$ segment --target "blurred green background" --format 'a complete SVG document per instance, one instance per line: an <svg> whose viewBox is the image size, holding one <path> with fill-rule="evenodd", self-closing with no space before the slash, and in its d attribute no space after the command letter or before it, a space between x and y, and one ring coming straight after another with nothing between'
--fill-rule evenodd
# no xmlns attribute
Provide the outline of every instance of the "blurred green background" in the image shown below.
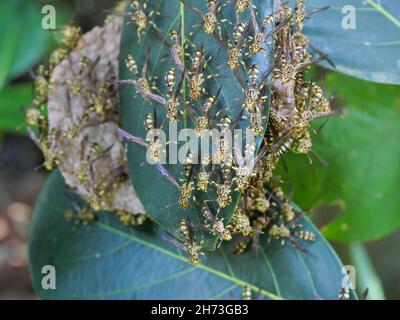
<svg viewBox="0 0 400 320"><path fill-rule="evenodd" d="M308 158L298 160L298 156L288 155L285 162L288 168L282 168L282 174L294 187L294 198L304 209L309 210L313 220L329 237L345 264L355 265L357 269L357 279L360 291L369 286L371 298L400 299L400 261L398 253L400 246L400 231L394 231L390 218L381 225L376 225L377 235L365 235L362 231L372 229L367 215L377 215L381 211L392 212L398 217L400 209L396 195L397 189L389 189L393 197L377 204L370 200L380 192L387 196L388 186L379 182L395 178L399 171L398 153L400 97L398 87L387 85L378 85L317 69L314 76L325 83L336 107L348 110L344 118L328 121L319 137L314 137L316 152L328 163L323 165L314 157L311 170ZM47 174L40 166L43 160L40 152L27 136L24 121L24 109L30 105L32 90L32 76L36 66L45 61L49 54L57 45L57 32L42 30L41 23L43 17L41 10L44 5L51 4L56 8L57 28L61 27L72 20L82 27L84 32L101 23L106 15L105 11L114 5L114 1L76 0L45 1L1 0L0 5L0 299L35 299L30 282L27 264L26 242L34 203ZM344 239L339 231L348 225L340 221L340 214L344 209L341 199L351 202L362 202L362 206L355 206L351 215L359 228L354 229L354 238L375 240L363 243L341 244L331 239L351 241L351 235ZM362 166L360 170L369 170L379 173L385 169L389 176L381 175L374 180L374 191L358 187L364 185L363 175L346 176L341 169L344 164L348 170L354 173L361 163L356 154L363 159L374 159L373 165L369 169ZM367 145L370 149L354 153L353 145ZM376 101L388 108L376 114ZM326 224L339 216L338 220L327 229ZM377 123L370 122L368 116L379 119ZM370 144L371 137L376 139L376 147ZM350 194L346 188L352 188L355 194ZM391 233L382 239L381 233ZM394 131L385 130L393 125ZM389 225L390 232L383 229ZM363 219L354 217L365 215ZM316 129L323 124L318 123Z"/></svg>

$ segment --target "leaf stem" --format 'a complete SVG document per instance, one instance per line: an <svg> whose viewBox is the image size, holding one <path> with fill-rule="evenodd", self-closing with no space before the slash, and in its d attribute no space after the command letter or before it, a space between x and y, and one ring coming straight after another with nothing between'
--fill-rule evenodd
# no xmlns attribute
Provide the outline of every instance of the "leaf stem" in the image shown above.
<svg viewBox="0 0 400 320"><path fill-rule="evenodd" d="M139 238L135 236L113 228L106 224L99 222L95 223L101 228L105 230L126 238L130 239L147 247L151 248L171 257L184 262L187 262L187 259L183 257L169 251L159 246ZM241 286L247 286L254 291L259 292L265 296L271 299L276 300L284 300L284 298L267 291L247 282L234 277L228 275L222 272L209 267L205 265L200 264L196 268L204 270L219 277Z"/></svg>
<svg viewBox="0 0 400 320"><path fill-rule="evenodd" d="M395 24L396 26L400 28L400 21L389 12L380 5L372 0L366 0L374 9L383 15L389 20Z"/></svg>

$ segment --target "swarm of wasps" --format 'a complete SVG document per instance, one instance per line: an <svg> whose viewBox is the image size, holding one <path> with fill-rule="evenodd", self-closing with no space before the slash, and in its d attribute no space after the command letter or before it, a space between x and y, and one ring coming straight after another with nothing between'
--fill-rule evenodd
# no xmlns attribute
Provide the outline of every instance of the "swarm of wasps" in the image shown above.
<svg viewBox="0 0 400 320"><path fill-rule="evenodd" d="M205 13L192 6L185 0L180 1L200 17L202 29L209 37L213 37L227 53L226 65L222 66L231 69L243 91L237 118L232 118L220 101L221 87L215 92L207 92L208 82L217 79L219 75L210 73L209 63L212 58L204 44L197 44L181 39L181 30L171 29L167 40L163 40L156 23L159 12L150 8L147 0L131 0L130 5L131 13L123 13L121 4L113 15L129 15L129 21L136 29L139 43L146 32L154 32L167 50L173 64L167 71L164 77L165 90L156 86L160 79L149 74L151 52L150 46L140 72L134 55L126 56L126 67L131 73L134 79L115 81L114 83L134 85L137 95L165 107L166 120L176 123L189 116L194 120L196 132L200 138L210 129L218 128L221 132L215 152L200 159L193 153L188 153L183 168L182 179L174 184L179 188L179 205L185 209L199 201L194 194L202 194L208 197L214 192L215 198L202 201L201 212L202 224L197 225L185 219L179 222L180 241L171 241L187 251L191 263L200 263L202 243L196 241L195 230L206 231L221 241L231 241L235 235L243 238L235 245L234 252L238 254L243 253L251 245L257 249L261 234L266 234L270 240L278 240L282 245L288 242L301 249L298 239L313 242L316 238L313 233L304 229L296 221L299 215L280 191L270 186L274 170L281 156L288 151L306 154L311 150L310 121L332 113L328 101L316 83L304 80L307 68L324 57L312 47L302 32L304 19L314 11L306 12L304 0L298 0L294 10L283 4L276 12L266 17L260 17L251 0L238 0L225 3L219 0L205 0ZM60 47L51 55L48 68L40 65L35 76L35 95L32 105L26 112L27 123L33 128L31 135L43 151L45 158L44 166L50 170L66 156L61 152L54 155L54 142L74 139L82 129L82 125L91 126L93 117L101 121L116 120L116 112L109 96L113 82L96 86L95 90L84 81L97 62L82 56L79 62L80 72L70 81L70 94L87 96L89 105L79 124L72 124L68 130L50 129L46 113L47 96L51 85L49 77L55 67L59 65L77 45L81 35L79 28L71 25L63 29L64 37ZM105 151L98 144L85 141L88 146L75 176L81 185L93 192L86 198L91 208L65 213L68 218L74 217L85 223L93 219L93 212L107 208L110 196L124 176L117 167L115 175L105 176L100 183L93 186L91 172L93 155L100 157ZM231 152L228 135L238 123L244 121L248 123L255 137L264 137L261 150L255 159L255 170L248 170L242 159ZM267 41L274 41L273 68L268 71L261 71L260 65L254 64L252 58L258 55L268 60ZM145 143L153 161L157 163L165 156L156 135ZM230 222L219 217L220 210L232 205L233 191L240 192L241 198ZM134 217L124 210L118 210L118 216L124 225L140 225L147 219L145 214ZM230 35L221 8L232 4L238 20L231 24ZM159 127L156 111L147 113L143 124L147 132ZM245 142L245 155L254 155L257 146L250 141ZM270 100L269 115L267 120L264 110L266 100ZM310 54L310 47L318 57ZM269 124L265 133L265 119ZM267 96L268 87L271 93Z"/></svg>
<svg viewBox="0 0 400 320"><path fill-rule="evenodd" d="M118 50L111 50L115 56L111 56L108 38L112 38L122 27L122 18L109 20L102 28L96 28L83 36L78 27L71 24L62 29L63 39L59 48L52 53L46 66L39 66L34 77L34 97L31 105L26 111L26 119L31 137L43 152L45 160L42 166L51 171L57 164L67 184L80 196L87 201L87 207L76 207L64 213L66 218L85 225L94 220L98 211L117 211L117 216L126 226L137 226L143 224L147 217L139 201L127 176L125 153L122 142L116 133L119 123L119 110L116 102L117 94L116 87L111 82L116 76L117 63L112 63L118 55ZM101 55L94 48L103 47L105 52ZM115 44L119 46L119 40L115 40ZM102 135L99 140L99 131ZM98 35L104 35L104 39Z"/></svg>
<svg viewBox="0 0 400 320"><path fill-rule="evenodd" d="M61 30L63 37L60 47L51 54L48 67L41 65L38 67L34 76L34 95L31 106L25 111L26 122L30 128L29 133L34 142L35 142L42 151L45 159L43 166L48 170L52 170L54 166L58 164L59 159L63 154L54 155L51 150L51 145L52 141L59 137L60 133L56 130L49 130L48 120L46 114L49 89L51 85L50 80L50 76L55 67L61 63L66 57L77 45L81 35L81 31L80 28L73 25L69 25Z"/></svg>
<svg viewBox="0 0 400 320"><path fill-rule="evenodd" d="M261 234L266 235L270 241L277 240L283 245L288 242L300 250L305 250L298 240L312 242L316 240L315 234L305 229L297 220L301 214L295 210L280 188L274 188L272 179L279 159L288 151L307 155L311 150L310 122L314 119L333 114L328 100L315 82L305 80L305 75L309 67L326 57L311 45L302 32L305 18L321 10L306 11L304 0L297 0L294 10L286 4L281 4L276 11L263 18L250 0L239 0L224 2L217 0L205 0L206 12L198 9L185 0L181 0L182 4L198 16L202 30L209 37L213 38L227 54L225 65L217 67L231 70L242 89L238 115L235 119L228 113L220 101L221 87L215 92L207 92L208 83L217 79L220 75L211 73L209 63L211 59L204 44L198 44L181 38L181 30L170 29L166 41L158 31L155 18L160 14L148 9L147 1L131 1L132 19L136 26L139 40L144 28L152 28L173 64L164 75L164 88L157 85L159 79L148 74L151 53L149 48L140 74L138 63L133 55L126 56L126 67L135 78L116 82L123 84L133 85L137 94L149 101L164 108L167 121L178 122L190 116L194 121L196 133L200 139L207 130L218 128L221 134L213 154L206 155L200 160L196 154L188 151L179 182L173 179L179 195L178 204L184 209L200 202L202 224L196 224L186 219L181 220L178 228L180 232L179 241L173 240L168 241L187 251L191 263L200 263L201 243L197 243L194 235L197 230L207 231L221 241L231 241L236 234L242 239L235 245L234 252L241 255L250 246L258 248ZM244 154L254 156L254 169L248 170L243 160L233 152L227 135L240 122L247 122L255 137L263 137L260 151L255 157L256 145L249 140L244 143ZM219 217L220 211L233 203L233 191L239 192L242 196L230 222ZM152 137L147 143L147 147L155 163L165 156L160 148L158 137ZM157 115L154 111L147 114L144 122L146 131L159 127ZM223 9L227 6L233 6L237 19L233 24L223 17ZM269 70L263 70L259 64L260 58L273 65ZM272 57L266 48L271 41L275 45ZM268 118L265 114L266 101L270 101ZM134 18L139 12L145 15L140 19ZM210 199L212 192L216 196Z"/></svg>

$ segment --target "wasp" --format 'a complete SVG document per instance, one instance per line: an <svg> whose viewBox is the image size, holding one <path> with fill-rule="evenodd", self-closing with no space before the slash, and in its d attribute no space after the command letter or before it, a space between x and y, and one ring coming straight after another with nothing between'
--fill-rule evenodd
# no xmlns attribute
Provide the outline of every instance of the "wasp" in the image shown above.
<svg viewBox="0 0 400 320"><path fill-rule="evenodd" d="M61 43L61 47L63 47L69 50L71 50L75 48L79 41L81 37L81 28L77 26L71 24L69 25L68 25L62 29L62 33L64 37Z"/></svg>
<svg viewBox="0 0 400 320"><path fill-rule="evenodd" d="M236 46L231 48L228 53L228 63L229 67L233 70L237 69L243 62L241 60L242 55L241 50L240 48Z"/></svg>
<svg viewBox="0 0 400 320"><path fill-rule="evenodd" d="M339 300L350 300L351 296L350 298L350 287L348 286L344 286L346 287L342 287L340 290L338 297Z"/></svg>
<svg viewBox="0 0 400 320"><path fill-rule="evenodd" d="M275 68L273 71L273 78L276 79L276 78L280 79L283 84L287 83L290 81L294 81L296 80L296 76L297 70L295 66L293 64L289 63L285 57L282 57L281 62L281 67L279 68Z"/></svg>
<svg viewBox="0 0 400 320"><path fill-rule="evenodd" d="M224 208L231 204L232 202L231 190L231 186L229 182L225 182L220 184L213 182L216 186L217 201L218 205L220 208Z"/></svg>
<svg viewBox="0 0 400 320"><path fill-rule="evenodd" d="M205 131L209 129L209 121L208 116L198 116L196 120L196 130L195 128L196 133L199 138L203 137Z"/></svg>
<svg viewBox="0 0 400 320"><path fill-rule="evenodd" d="M282 22L270 30L268 31L269 26L275 22L276 22L279 15L279 13L272 14L265 17L262 23L262 30L260 31L255 21L254 11L252 8L250 11L253 17L254 31L254 36L250 38L252 42L249 48L249 55L255 55L262 51L267 52L263 46L267 40L269 36L273 35L283 28L288 24L289 20L286 21L282 20Z"/></svg>
<svg viewBox="0 0 400 320"><path fill-rule="evenodd" d="M76 225L81 223L86 226L95 221L96 217L95 213L91 208L85 207L81 207L76 204L75 203L73 211L70 209L65 211L64 214L65 219L69 221L75 221Z"/></svg>
<svg viewBox="0 0 400 320"><path fill-rule="evenodd" d="M47 102L47 99L49 87L49 70L47 70L43 65L39 65L37 69L34 78L34 98L32 102L32 106L36 108L40 107Z"/></svg>
<svg viewBox="0 0 400 320"><path fill-rule="evenodd" d="M239 45L240 41L242 38L246 30L246 24L243 22L239 22L234 26L233 35L233 42L235 46Z"/></svg>
<svg viewBox="0 0 400 320"><path fill-rule="evenodd" d="M285 199L285 196L283 191L281 187L274 187L272 190L273 195L279 200L282 201Z"/></svg>
<svg viewBox="0 0 400 320"><path fill-rule="evenodd" d="M94 211L90 208L80 208L77 210L67 210L64 212L64 216L66 220L71 221L75 221L76 224L82 223L86 226L93 222L96 218Z"/></svg>
<svg viewBox="0 0 400 320"><path fill-rule="evenodd" d="M219 125L221 133L222 134L224 134L228 132L228 130L230 130L232 123L232 119L230 115L226 115L221 118Z"/></svg>
<svg viewBox="0 0 400 320"><path fill-rule="evenodd" d="M127 68L133 75L138 76L139 74L138 67L136 62L134 58L131 54L128 54L127 58L125 59L125 63Z"/></svg>
<svg viewBox="0 0 400 320"><path fill-rule="evenodd" d="M165 154L165 150L159 140L158 136L152 134L152 130L156 128L157 126L156 113L155 111L152 113L147 113L145 117L144 124L144 126L148 134L147 135L149 143L148 143L147 147L150 159L155 163L159 163L161 161Z"/></svg>
<svg viewBox="0 0 400 320"><path fill-rule="evenodd" d="M207 114L211 111L212 107L214 106L218 99L218 97L221 91L222 87L220 87L216 95L214 96L209 96L205 101L203 105L203 109L202 111Z"/></svg>
<svg viewBox="0 0 400 320"><path fill-rule="evenodd" d="M293 152L300 154L307 154L311 151L312 147L312 143L311 138L309 132L305 132L296 142L293 147Z"/></svg>
<svg viewBox="0 0 400 320"><path fill-rule="evenodd" d="M178 204L184 209L186 209L189 205L189 200L191 199L193 190L194 190L193 183L191 180L191 177L193 173L194 155L192 152L189 152L185 160L184 169L186 180L180 185L179 190L179 195Z"/></svg>
<svg viewBox="0 0 400 320"><path fill-rule="evenodd" d="M117 212L117 216L123 225L128 226L135 227L143 225L148 219L148 215L144 213L137 214L133 214L129 212L122 210L118 210Z"/></svg>
<svg viewBox="0 0 400 320"><path fill-rule="evenodd" d="M316 240L317 239L315 234L307 230L300 230L295 233L295 237L296 236L300 239L310 242L315 242Z"/></svg>
<svg viewBox="0 0 400 320"><path fill-rule="evenodd" d="M202 62L205 56L205 51L203 43L200 48L200 49L195 50L194 55L194 56L192 59L192 65L191 72L195 74L200 72L198 71L201 70L202 66Z"/></svg>
<svg viewBox="0 0 400 320"><path fill-rule="evenodd" d="M248 75L250 84L252 86L254 86L258 84L258 81L260 76L260 72L259 68L257 64L253 64L248 71Z"/></svg>
<svg viewBox="0 0 400 320"><path fill-rule="evenodd" d="M242 296L242 300L251 300L252 298L252 292L250 287L248 286L244 286L243 289Z"/></svg>
<svg viewBox="0 0 400 320"><path fill-rule="evenodd" d="M238 175L237 173L233 179L234 184L235 182L236 188L235 186L235 191L242 193L247 190L250 186L251 179L251 175L247 173L239 173ZM239 171L242 169L240 168L236 169Z"/></svg>
<svg viewBox="0 0 400 320"><path fill-rule="evenodd" d="M82 56L79 58L78 65L82 73L82 70L89 69L89 67L94 63L91 60L91 59L86 56Z"/></svg>
<svg viewBox="0 0 400 320"><path fill-rule="evenodd" d="M181 241L176 241L176 240L166 236L163 237L168 243L183 251L186 251L188 258L188 262L192 264L197 265L201 262L200 256L205 254L201 252L202 248L201 243L199 244L197 243L193 233L193 229L189 222L185 219L181 219L179 222L179 228L178 226Z"/></svg>
<svg viewBox="0 0 400 320"><path fill-rule="evenodd" d="M165 84L168 90L168 94L171 96L173 95L173 91L175 86L176 77L175 76L176 72L175 68L171 68L173 67L169 68L165 76Z"/></svg>
<svg viewBox="0 0 400 320"><path fill-rule="evenodd" d="M221 240L225 241L229 241L233 238L232 237L230 230L227 228L225 228L223 221L216 218L214 214L211 211L210 207L205 203L202 207L201 211L206 221L210 223L209 227L213 235L214 235L220 238Z"/></svg>
<svg viewBox="0 0 400 320"><path fill-rule="evenodd" d="M252 230L251 226L250 225L250 221L248 217L243 211L241 208L237 207L234 211L229 227L232 233L242 233L244 237L245 236L249 236L251 234Z"/></svg>
<svg viewBox="0 0 400 320"><path fill-rule="evenodd" d="M205 82L204 75L201 73L199 73L191 77L189 81L189 94L191 99L194 100L199 100L201 97L204 91L203 86L204 80Z"/></svg>
<svg viewBox="0 0 400 320"><path fill-rule="evenodd" d="M182 46L182 44L179 36L177 31L175 29L171 29L170 33L169 34L170 39L173 43L172 47L170 48L171 56L180 59L184 56L184 49ZM182 63L183 62L179 60L177 65L181 65ZM181 69L182 72L184 68L182 64Z"/></svg>
<svg viewBox="0 0 400 320"><path fill-rule="evenodd" d="M284 154L290 150L293 144L293 139L289 138L288 140L283 143L277 146L273 152L273 156L277 158L281 157Z"/></svg>
<svg viewBox="0 0 400 320"><path fill-rule="evenodd" d="M233 168L236 172L235 177L234 175L233 181L235 184L235 191L242 193L244 192L249 188L251 184L251 180L254 176L254 174L250 168L242 163L238 166Z"/></svg>
<svg viewBox="0 0 400 320"><path fill-rule="evenodd" d="M103 120L106 118L106 114L111 114L114 110L114 106L112 101L111 98L109 98L107 94L104 94L104 89L100 88L98 93L92 93L89 98L88 103L89 101L89 106L88 111L91 112L95 113L98 117L99 119Z"/></svg>
<svg viewBox="0 0 400 320"><path fill-rule="evenodd" d="M217 96L209 96L205 101L201 109L201 112L205 114L203 115L197 116L196 119L196 128L195 128L197 136L202 139L205 131L210 129L210 113L218 98L219 94L221 90L221 86L216 95Z"/></svg>
<svg viewBox="0 0 400 320"><path fill-rule="evenodd" d="M62 38L61 42L60 47L55 50L50 56L49 60L50 70L52 70L58 65L67 57L68 53L76 47L78 43L81 38L81 28L73 25L74 24L70 24L66 26L61 30Z"/></svg>
<svg viewBox="0 0 400 320"><path fill-rule="evenodd" d="M180 236L184 241L190 241L190 226L188 225L188 221L184 219L181 219L179 222L179 226L178 228Z"/></svg>
<svg viewBox="0 0 400 320"><path fill-rule="evenodd" d="M197 190L198 190L202 191L207 193L210 182L210 175L206 170L207 166L210 164L211 160L210 155L205 155L202 160L201 163L201 168L197 176Z"/></svg>
<svg viewBox="0 0 400 320"><path fill-rule="evenodd" d="M251 238L249 237L247 237L237 243L234 248L233 252L235 255L239 255L244 253L248 248L251 242Z"/></svg>
<svg viewBox="0 0 400 320"><path fill-rule="evenodd" d="M264 91L265 87L265 79L260 82L259 79L260 74L259 67L255 64L250 67L248 72L249 82L247 89L245 89L245 99L243 105L244 110L250 113L255 110L258 105L264 102L267 98L267 96L263 96Z"/></svg>
<svg viewBox="0 0 400 320"><path fill-rule="evenodd" d="M179 83L175 89L175 93L171 96L171 98L167 100L165 104L166 110L166 116L168 120L174 122L178 121L179 111L179 105L178 98L181 91L185 75L183 72ZM169 74L169 81L171 82L172 78L172 73L171 68L167 75L168 76ZM171 86L170 82L167 86ZM172 88L172 86L170 90L174 90Z"/></svg>
<svg viewBox="0 0 400 320"><path fill-rule="evenodd" d="M281 205L281 211L286 221L290 222L294 220L296 216L295 212L292 206L288 200L285 200Z"/></svg>
<svg viewBox="0 0 400 320"><path fill-rule="evenodd" d="M305 10L305 1L303 0L296 0L296 3L295 14L294 18L297 24L298 28L298 30L302 30L304 26L303 23L305 19L306 15Z"/></svg>
<svg viewBox="0 0 400 320"><path fill-rule="evenodd" d="M296 242L293 233L292 235L292 231L296 229L297 227L301 227L301 225L294 224L292 223L287 226L282 223L280 224L273 224L269 230L268 232L269 236L269 242L272 239L281 241L281 245L284 246L286 241L290 241L294 247L304 252L308 251L300 245L300 244ZM309 241L313 242L312 238L311 237Z"/></svg>
<svg viewBox="0 0 400 320"><path fill-rule="evenodd" d="M37 127L39 131L40 137L43 137L42 138L46 136L48 131L48 121L47 117L42 114L40 110L35 107L29 107L25 112L25 118L28 125L33 127Z"/></svg>
<svg viewBox="0 0 400 320"><path fill-rule="evenodd" d="M115 84L126 85L134 85L136 92L142 96L143 98L152 100L164 105L167 103L164 98L153 93L155 92L159 92L155 82L156 77L152 78L147 78L147 74L149 66L150 60L150 46L148 48L145 61L142 70L140 77L138 73L136 73L136 61L132 55L128 55L125 62L127 67L130 71L132 69L134 74L138 79L120 80L116 80L111 82Z"/></svg>
<svg viewBox="0 0 400 320"><path fill-rule="evenodd" d="M263 19L262 26L264 30L265 30L274 23L275 23L277 15L275 14L272 14L268 15Z"/></svg>
<svg viewBox="0 0 400 320"><path fill-rule="evenodd" d="M271 205L270 201L266 198L264 194L260 193L258 193L256 197L253 199L252 199L250 208L253 210L255 210L264 214L265 213L270 209Z"/></svg>
<svg viewBox="0 0 400 320"><path fill-rule="evenodd" d="M244 163L243 159L240 155L236 155L236 161L238 165L237 167L234 167L236 174L232 181L237 185L235 190L241 193L245 191L249 188L252 177L254 177L254 173L250 167ZM254 157L254 153L256 149L255 143L251 141L247 141L245 147L245 159L253 161Z"/></svg>
<svg viewBox="0 0 400 320"><path fill-rule="evenodd" d="M75 177L86 189L90 189L92 187L91 183L93 180L93 164L98 158L97 156L102 150L101 146L97 143L91 143L89 147L86 146L90 137L86 136L81 143L81 150L85 151L81 153L81 165L79 169L74 173ZM83 154L86 153L86 157L85 154Z"/></svg>
<svg viewBox="0 0 400 320"><path fill-rule="evenodd" d="M245 100L243 104L243 108L248 112L249 112L253 111L256 107L259 101L260 95L260 91L258 87L253 85L248 88L245 93Z"/></svg>
<svg viewBox="0 0 400 320"><path fill-rule="evenodd" d="M188 255L188 262L196 265L200 263L200 259L199 255L202 248L199 244L196 243L192 227L186 219L181 219L179 223L179 230L180 236L183 241L186 250Z"/></svg>
<svg viewBox="0 0 400 320"><path fill-rule="evenodd" d="M245 63L241 59L242 57L242 53L241 51L243 47L245 40L245 34L247 33L249 25L246 26L244 23L239 23L234 27L233 38L233 44L229 44L228 57L227 65L233 70L237 69L240 65Z"/></svg>
<svg viewBox="0 0 400 320"><path fill-rule="evenodd" d="M257 137L262 136L264 132L263 121L263 119L266 117L263 117L258 107L256 107L256 110L250 114L250 118L251 128L253 131L254 136Z"/></svg>
<svg viewBox="0 0 400 320"><path fill-rule="evenodd" d="M224 156L221 168L224 181L228 182L229 181L231 180L231 176L234 166L234 160L233 155L231 152L227 152Z"/></svg>
<svg viewBox="0 0 400 320"><path fill-rule="evenodd" d="M216 151L214 155L215 163L223 164L227 161L229 161L231 157L230 144L228 140L226 139L226 135L222 134L219 138L216 147Z"/></svg>
<svg viewBox="0 0 400 320"><path fill-rule="evenodd" d="M217 27L218 27L218 20L216 16L217 12L218 12L219 8L218 0L207 0L206 4L207 6L208 11L203 17L203 23L204 29L207 34L212 35Z"/></svg>
<svg viewBox="0 0 400 320"><path fill-rule="evenodd" d="M236 0L236 11L239 13L243 13L250 5L250 0Z"/></svg>
<svg viewBox="0 0 400 320"><path fill-rule="evenodd" d="M185 177L188 178L190 177L193 171L193 167L195 162L195 157L193 152L188 152L184 161L184 166L183 164L184 169Z"/></svg>
<svg viewBox="0 0 400 320"><path fill-rule="evenodd" d="M210 176L211 175L204 170L200 170L197 176L197 190L204 191L202 192L206 192L208 191Z"/></svg>
<svg viewBox="0 0 400 320"><path fill-rule="evenodd" d="M144 125L147 132L148 131L153 130L156 126L155 121L155 117L153 113L147 113L145 117Z"/></svg>
<svg viewBox="0 0 400 320"><path fill-rule="evenodd" d="M206 79L203 72L204 66L202 63L205 53L203 43L200 49L196 50L193 57L192 62L192 67L190 72L189 85L189 95L192 100L199 100L202 96L205 91L203 85Z"/></svg>
<svg viewBox="0 0 400 320"><path fill-rule="evenodd" d="M185 0L181 0L182 4L183 3L192 11L202 19L202 26L205 32L209 35L214 35L214 33L216 29L220 29L219 24L219 22L217 16L220 10L220 5L218 0L206 0L206 2L207 12L204 14L199 10L191 5ZM225 20L220 21L224 23Z"/></svg>
<svg viewBox="0 0 400 320"><path fill-rule="evenodd" d="M131 18L131 22L135 25L137 32L138 40L140 44L141 39L145 32L145 31L150 24L154 29L159 30L155 23L152 19L156 16L160 15L160 13L156 11L151 10L148 14L146 13L147 7L147 1L143 1L131 0L130 2L130 6L134 11L131 13L127 13Z"/></svg>
<svg viewBox="0 0 400 320"><path fill-rule="evenodd" d="M263 45L264 44L266 40L266 36L264 33L260 32L260 33L255 34L253 41L254 42L250 45L249 50L250 55L255 55L261 51L264 50Z"/></svg>

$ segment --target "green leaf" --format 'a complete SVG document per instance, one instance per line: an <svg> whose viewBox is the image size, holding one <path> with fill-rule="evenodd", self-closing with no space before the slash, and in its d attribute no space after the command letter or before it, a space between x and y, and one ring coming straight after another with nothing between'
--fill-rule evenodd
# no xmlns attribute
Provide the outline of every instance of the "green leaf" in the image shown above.
<svg viewBox="0 0 400 320"><path fill-rule="evenodd" d="M290 173L281 172L293 184L294 190L294 200L303 208L309 208L317 204L338 201L343 204L343 213L323 229L324 233L328 238L344 242L353 242L377 239L389 234L400 227L400 221L398 189L400 157L400 127L400 101L398 97L399 88L394 86L370 83L335 73L327 76L327 87L335 93L340 101L344 101L347 108L344 118L332 118L324 127L320 135L314 137L314 150L328 163L324 165L314 158L312 166L307 158L289 154L285 159ZM315 128L319 127L322 123L316 123Z"/></svg>
<svg viewBox="0 0 400 320"><path fill-rule="evenodd" d="M314 243L305 245L310 253L303 253L286 244L283 248L276 242L269 243L262 237L262 249L256 258L251 250L239 256L232 255L232 243L223 246L208 255L198 267L187 264L184 256L176 249L166 244L161 237L162 231L155 223L136 230L125 228L118 222L112 213L101 213L98 221L89 227L79 226L64 219L63 211L74 208L70 200L75 197L66 187L59 171L55 171L49 178L37 202L29 242L29 255L30 267L34 288L41 298L48 299L224 299L241 298L241 287L248 284L253 290L253 298L278 299L337 299L342 277L340 261L330 246L307 219L302 219L302 223L317 234L318 240ZM42 269L46 265L53 265L56 270L56 290L44 290L41 285L43 276Z"/></svg>
<svg viewBox="0 0 400 320"><path fill-rule="evenodd" d="M2 27L0 30L0 91L3 86L12 67L14 57L17 45L17 42L20 31L20 26L17 20L17 15L14 9L10 4L10 2L2 2L0 5L0 17L2 21Z"/></svg>
<svg viewBox="0 0 400 320"><path fill-rule="evenodd" d="M344 0L315 0L306 2L308 9L319 8L326 6L330 6L329 10L312 15L311 19L305 22L305 32L313 46L329 56L336 66L336 70L355 77L381 83L400 84L400 2L391 0L356 0L352 1ZM355 29L343 29L342 21L346 22L349 12L341 13L349 7L353 7L355 11ZM329 64L324 62L325 67L331 68Z"/></svg>
<svg viewBox="0 0 400 320"><path fill-rule="evenodd" d="M31 104L32 89L32 85L28 83L18 84L3 88L0 92L0 131L7 130L18 131L22 129L25 125L25 118L23 108Z"/></svg>
<svg viewBox="0 0 400 320"><path fill-rule="evenodd" d="M0 89L6 81L17 77L23 74L30 69L41 60L54 42L52 30L44 30L42 27L42 19L44 16L41 11L43 5L37 2L15 1L6 0L0 4L0 19L2 22L2 27L0 30ZM68 11L66 6L57 4L56 9L56 23L58 27L65 23L68 15Z"/></svg>
<svg viewBox="0 0 400 320"><path fill-rule="evenodd" d="M213 57L208 64L207 75L219 73L219 77L207 80L206 91L214 96L222 86L217 107L222 109L227 108L226 112L232 115L232 119L236 118L240 105L238 99L243 96L242 88L231 69L227 65L227 53L220 43L200 29L192 26L201 24L201 19L179 0L169 1L149 1L148 6L153 10L159 11L161 15L156 19L156 23L161 32L161 36L169 43L168 34L171 29L180 30L183 39L190 44L195 43L198 49L203 42L206 52L206 57ZM141 146L129 143L128 154L128 161L129 173L136 192L148 214L161 226L170 232L175 234L180 219L187 218L194 223L201 223L201 213L199 213L199 206L195 204L185 210L181 209L177 203L178 197L178 190L171 183L161 176L157 169L146 162L146 149ZM136 29L131 23L124 26L121 46L120 61L120 79L132 79L133 75L128 71L125 65L125 60L128 54L132 54L137 62L140 72L144 64L149 46L151 50L149 70L149 76L158 76L157 87L166 95L165 85L163 81L168 68L175 66L167 51L156 37L155 32L146 32L139 43ZM156 109L159 125L165 120L165 107L135 95L135 88L121 85L120 96L122 108L122 125L125 130L134 135L142 138L146 138L146 131L143 124L146 114ZM233 203L225 209L220 210L218 216L229 223L239 195L235 193ZM178 180L182 175L182 165L166 165L168 172ZM231 21L236 21L234 5L222 7L223 16ZM194 128L193 117L187 116L178 122L178 130L184 128ZM273 9L262 1L253 1L260 9L262 17ZM215 249L216 240L204 235L200 235L205 241L205 246L210 249ZM211 199L215 202L215 192L211 194L197 195L199 203ZM186 1L202 11L206 12L205 2L193 1ZM266 71L268 67L264 61L260 66L261 77ZM163 128L169 141L169 123ZM223 31L228 28L233 29L229 24L222 24ZM130 21L131 17L127 15L126 22ZM188 95L187 89L183 95ZM193 31L194 36L188 35ZM262 139L257 140L258 145ZM203 98L200 103L205 103Z"/></svg>

